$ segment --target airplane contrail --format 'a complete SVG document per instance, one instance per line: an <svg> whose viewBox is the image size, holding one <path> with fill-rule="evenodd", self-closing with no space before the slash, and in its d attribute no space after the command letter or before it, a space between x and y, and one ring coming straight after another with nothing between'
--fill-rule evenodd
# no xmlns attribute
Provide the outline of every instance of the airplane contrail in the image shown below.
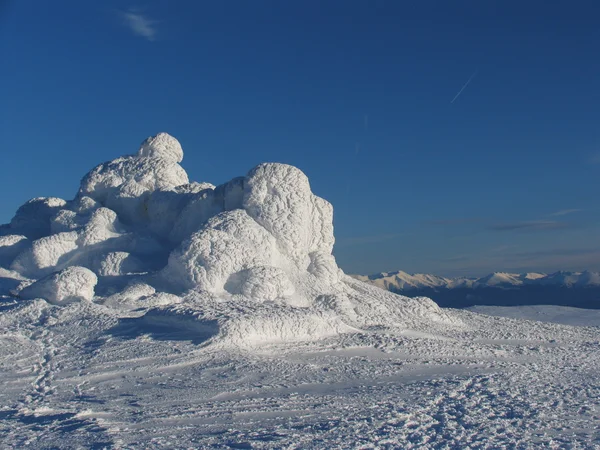
<svg viewBox="0 0 600 450"><path fill-rule="evenodd" d="M478 71L476 70L470 77L467 81L455 96L451 101L450 103L453 103L461 94L475 77L477 75Z"/></svg>

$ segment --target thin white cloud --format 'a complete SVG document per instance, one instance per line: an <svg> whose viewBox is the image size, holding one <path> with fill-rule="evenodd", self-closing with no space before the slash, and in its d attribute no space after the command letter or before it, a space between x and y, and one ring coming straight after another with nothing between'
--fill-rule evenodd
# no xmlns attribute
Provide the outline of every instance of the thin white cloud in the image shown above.
<svg viewBox="0 0 600 450"><path fill-rule="evenodd" d="M567 209L563 210L560 210L553 213L548 216L554 217L561 216L562 216L578 212L583 211L580 209Z"/></svg>
<svg viewBox="0 0 600 450"><path fill-rule="evenodd" d="M157 32L156 25L158 22L149 18L138 10L130 9L127 11L119 11L119 15L122 19L124 24L136 35L151 41L156 40Z"/></svg>
<svg viewBox="0 0 600 450"><path fill-rule="evenodd" d="M600 152L593 155L589 158L589 162L592 164L600 164Z"/></svg>
<svg viewBox="0 0 600 450"><path fill-rule="evenodd" d="M451 101L450 103L452 104L458 98L471 82L475 77L477 75L478 71L475 71L469 78L467 81L455 96Z"/></svg>

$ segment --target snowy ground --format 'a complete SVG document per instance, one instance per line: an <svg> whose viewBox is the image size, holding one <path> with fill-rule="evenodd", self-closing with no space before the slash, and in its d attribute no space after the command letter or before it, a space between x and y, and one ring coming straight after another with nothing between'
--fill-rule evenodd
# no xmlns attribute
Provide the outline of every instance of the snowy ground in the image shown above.
<svg viewBox="0 0 600 450"><path fill-rule="evenodd" d="M202 345L196 331L172 324L150 329L139 319L120 319L110 310L99 305L79 303L64 307L50 306L41 300L18 303L5 298L0 319L0 447L5 448L365 448L532 448L600 448L600 387L597 376L600 365L600 329L486 316L466 311L450 310L468 326L460 328L434 325L429 333L407 330L395 332L376 330L345 334L313 342L264 346L250 351L216 344Z"/></svg>
<svg viewBox="0 0 600 450"><path fill-rule="evenodd" d="M594 309L595 310L554 305L522 305L520 306L474 306L467 309L471 311L483 314L520 319L557 323L566 325L581 326L592 326L600 327L600 310Z"/></svg>

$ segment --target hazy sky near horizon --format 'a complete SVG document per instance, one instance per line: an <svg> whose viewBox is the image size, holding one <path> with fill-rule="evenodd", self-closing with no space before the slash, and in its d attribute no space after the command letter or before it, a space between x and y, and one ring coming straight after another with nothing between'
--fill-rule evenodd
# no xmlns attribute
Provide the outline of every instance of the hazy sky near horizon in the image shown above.
<svg viewBox="0 0 600 450"><path fill-rule="evenodd" d="M152 0L87 2L68 0L57 2L21 0L0 2L1 107L0 222L8 222L20 204L35 196L74 197L82 176L96 164L135 151L143 138L164 130L180 139L186 155L182 164L192 180L220 183L245 173L259 162L274 161L296 165L308 175L314 192L334 204L337 261L346 272L363 273L397 270L455 275L478 275L493 271L600 270L600 57L600 4L593 1L559 2L509 0L501 2L461 1L231 1L209 2Z"/></svg>

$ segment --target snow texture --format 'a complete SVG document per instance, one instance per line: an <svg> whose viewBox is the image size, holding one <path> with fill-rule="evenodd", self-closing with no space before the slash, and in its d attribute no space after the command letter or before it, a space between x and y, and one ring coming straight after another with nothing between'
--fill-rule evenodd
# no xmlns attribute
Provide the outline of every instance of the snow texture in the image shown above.
<svg viewBox="0 0 600 450"><path fill-rule="evenodd" d="M94 288L98 280L97 276L91 271L83 267L71 266L59 272L54 273L35 282L20 291L19 296L24 299L29 299L42 298L55 305L61 305L72 302L81 301L91 301L94 296Z"/></svg>
<svg viewBox="0 0 600 450"><path fill-rule="evenodd" d="M20 207L12 221L0 230L0 448L383 448L593 448L600 445L599 327L576 327L487 316L466 311L444 310L428 298L400 296L344 275L331 252L334 244L332 205L312 193L308 179L299 169L283 164L265 163L219 186L191 181L180 164L184 153L176 139L164 133L144 140L138 152L100 165L84 176L75 199L37 198ZM441 281L429 276L411 276L406 283L435 285ZM594 283L593 273L577 278ZM513 279L498 275L491 282Z"/></svg>

